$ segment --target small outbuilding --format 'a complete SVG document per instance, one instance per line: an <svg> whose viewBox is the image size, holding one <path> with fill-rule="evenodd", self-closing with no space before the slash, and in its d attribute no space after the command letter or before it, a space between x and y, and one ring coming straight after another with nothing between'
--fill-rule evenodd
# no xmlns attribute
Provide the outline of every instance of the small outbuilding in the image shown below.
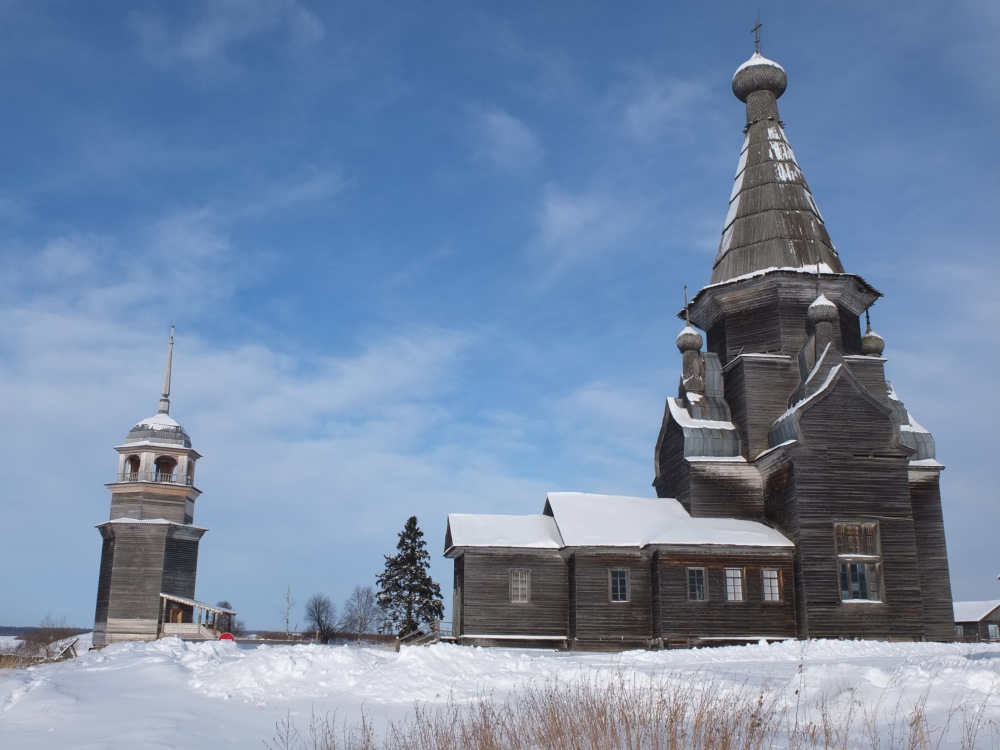
<svg viewBox="0 0 1000 750"><path fill-rule="evenodd" d="M1000 600L976 601L953 602L956 636L959 641L970 642L977 642L1000 641Z"/></svg>

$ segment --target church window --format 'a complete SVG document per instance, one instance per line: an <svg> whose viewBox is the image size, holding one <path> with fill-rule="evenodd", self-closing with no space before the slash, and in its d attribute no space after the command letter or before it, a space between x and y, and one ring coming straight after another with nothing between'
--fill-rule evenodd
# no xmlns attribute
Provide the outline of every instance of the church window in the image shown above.
<svg viewBox="0 0 1000 750"><path fill-rule="evenodd" d="M705 568L688 568L688 599L692 601L702 601L707 600L707 577Z"/></svg>
<svg viewBox="0 0 1000 750"><path fill-rule="evenodd" d="M881 601L881 555L878 522L866 523L836 523L835 530L841 589L842 601Z"/></svg>
<svg viewBox="0 0 1000 750"><path fill-rule="evenodd" d="M628 569L611 569L609 573L610 601L615 602L629 602L629 573Z"/></svg>
<svg viewBox="0 0 1000 750"><path fill-rule="evenodd" d="M744 601L743 568L725 568L726 592L726 597L728 601Z"/></svg>
<svg viewBox="0 0 1000 750"><path fill-rule="evenodd" d="M989 623L988 628L989 636L990 640L996 640L1000 639L1000 624L993 623Z"/></svg>
<svg viewBox="0 0 1000 750"><path fill-rule="evenodd" d="M768 569L766 568L762 570L763 591L763 600L774 602L780 601L780 571L777 569Z"/></svg>
<svg viewBox="0 0 1000 750"><path fill-rule="evenodd" d="M956 637L961 640L964 636L964 626L956 624L955 629Z"/></svg>
<svg viewBox="0 0 1000 750"><path fill-rule="evenodd" d="M513 603L528 603L530 600L530 570L516 569L510 570L510 601Z"/></svg>

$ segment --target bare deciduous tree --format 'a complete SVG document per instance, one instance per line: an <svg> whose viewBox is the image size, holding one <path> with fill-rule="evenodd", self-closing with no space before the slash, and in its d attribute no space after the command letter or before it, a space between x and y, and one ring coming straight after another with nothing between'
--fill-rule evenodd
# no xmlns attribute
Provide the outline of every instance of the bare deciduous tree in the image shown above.
<svg viewBox="0 0 1000 750"><path fill-rule="evenodd" d="M377 602L376 592L372 586L355 585L344 606L341 624L342 630L356 633L359 644L363 634L374 633L384 616L384 612Z"/></svg>
<svg viewBox="0 0 1000 750"><path fill-rule="evenodd" d="M317 641L324 644L329 643L336 635L338 631L337 627L336 608L327 595L315 594L305 602L305 615L307 627L315 633Z"/></svg>
<svg viewBox="0 0 1000 750"><path fill-rule="evenodd" d="M290 617L292 609L296 603L293 599L290 584L287 587L283 606L278 609L282 614L285 626L285 634L286 640L291 640Z"/></svg>

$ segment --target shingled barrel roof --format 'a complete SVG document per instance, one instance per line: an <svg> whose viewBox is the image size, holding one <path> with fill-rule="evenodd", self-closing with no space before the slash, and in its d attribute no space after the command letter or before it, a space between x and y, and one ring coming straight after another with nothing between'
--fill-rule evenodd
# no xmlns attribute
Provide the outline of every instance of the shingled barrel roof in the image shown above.
<svg viewBox="0 0 1000 750"><path fill-rule="evenodd" d="M746 135L711 280L715 284L771 268L801 268L812 266L829 273L844 273L843 268L812 195L787 141L779 118L776 100L784 91L787 80L783 67L756 52L749 60L739 67L733 79L733 93L746 104L747 118Z"/></svg>

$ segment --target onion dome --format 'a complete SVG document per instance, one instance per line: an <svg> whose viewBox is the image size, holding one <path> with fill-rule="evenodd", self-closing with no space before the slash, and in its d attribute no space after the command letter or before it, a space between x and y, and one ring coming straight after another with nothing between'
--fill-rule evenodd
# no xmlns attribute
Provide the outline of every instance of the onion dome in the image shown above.
<svg viewBox="0 0 1000 750"><path fill-rule="evenodd" d="M693 351L699 351L704 343L703 338L699 332L690 326L686 326L680 333L676 340L676 344L680 352Z"/></svg>
<svg viewBox="0 0 1000 750"><path fill-rule="evenodd" d="M125 441L125 445L142 443L180 446L186 448L191 448L192 444L189 436L181 425L166 413L159 413L137 423L130 431Z"/></svg>
<svg viewBox="0 0 1000 750"><path fill-rule="evenodd" d="M885 343L884 339L872 330L869 322L866 328L866 332L861 339L861 350L863 354L867 356L880 357L884 351Z"/></svg>
<svg viewBox="0 0 1000 750"><path fill-rule="evenodd" d="M824 295L820 294L813 303L809 306L807 315L809 322L815 325L821 322L832 322L836 320L839 314L836 305L832 302Z"/></svg>
<svg viewBox="0 0 1000 750"><path fill-rule="evenodd" d="M746 103L750 95L757 91L770 91L776 99L783 94L787 85L787 74L781 65L763 56L759 52L755 52L751 58L739 66L733 77L732 84L733 92L740 101Z"/></svg>

